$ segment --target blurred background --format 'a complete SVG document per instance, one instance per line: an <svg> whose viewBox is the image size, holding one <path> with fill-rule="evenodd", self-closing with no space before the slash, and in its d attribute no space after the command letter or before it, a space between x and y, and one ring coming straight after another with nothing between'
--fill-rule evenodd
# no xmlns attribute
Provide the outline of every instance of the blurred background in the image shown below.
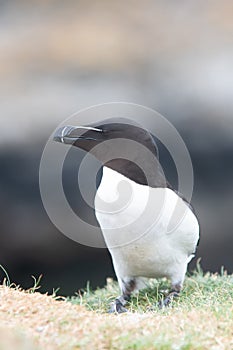
<svg viewBox="0 0 233 350"><path fill-rule="evenodd" d="M51 291L59 286L61 294L71 295L80 288L85 287L88 279L93 287L105 285L106 277L114 275L110 258L106 250L85 247L68 239L53 226L44 210L39 191L39 165L42 152L47 139L60 122L79 109L103 102L120 101L132 102L153 108L166 117L177 129L183 138L190 152L194 169L195 183L192 203L196 209L201 225L202 236L197 254L204 270L220 271L222 265L232 274L233 267L233 115L233 2L226 0L192 0L188 1L136 0L123 1L103 0L97 2L82 0L31 0L0 2L0 188L0 263L8 272L12 281L26 288L34 284L31 275L37 277L42 274L42 291ZM78 208L78 194L68 182ZM93 213L82 204L82 210L94 220ZM74 163L68 162L68 174L73 172ZM76 152L77 165L82 156ZM191 263L190 269L194 268L196 260ZM0 281L5 275L0 270Z"/></svg>

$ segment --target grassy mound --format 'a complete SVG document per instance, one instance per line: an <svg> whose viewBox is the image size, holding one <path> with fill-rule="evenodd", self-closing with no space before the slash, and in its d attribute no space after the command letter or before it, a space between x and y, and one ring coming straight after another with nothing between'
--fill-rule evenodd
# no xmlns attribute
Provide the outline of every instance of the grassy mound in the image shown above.
<svg viewBox="0 0 233 350"><path fill-rule="evenodd" d="M109 279L105 288L92 291L90 287L70 299L44 295L37 292L35 287L28 291L24 291L17 287L9 287L5 285L0 287L0 333L1 337L0 350L5 350L13 347L20 349L43 349L47 350L60 349L110 349L115 350L138 349L159 349L163 350L176 349L188 350L195 349L233 349L233 276L225 273L220 274L203 274L200 270L186 279L183 291L180 297L172 303L171 307L160 310L157 305L170 285L166 280L151 281L147 289L134 296L128 306L129 312L121 315L110 315L106 313L110 303L119 293L117 284Z"/></svg>

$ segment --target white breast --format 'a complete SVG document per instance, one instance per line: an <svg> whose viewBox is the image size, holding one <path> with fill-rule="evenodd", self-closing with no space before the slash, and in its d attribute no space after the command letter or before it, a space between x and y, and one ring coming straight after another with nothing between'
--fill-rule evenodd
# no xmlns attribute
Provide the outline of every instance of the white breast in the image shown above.
<svg viewBox="0 0 233 350"><path fill-rule="evenodd" d="M95 202L96 217L100 225L107 245L112 255L114 266L117 274L151 277L167 275L171 275L170 271L175 265L183 262L187 263L190 255L195 251L196 246L199 236L199 227L198 222L194 214L182 199L173 191L167 188L153 188L135 183L124 176L104 166L102 180L96 195Z"/></svg>

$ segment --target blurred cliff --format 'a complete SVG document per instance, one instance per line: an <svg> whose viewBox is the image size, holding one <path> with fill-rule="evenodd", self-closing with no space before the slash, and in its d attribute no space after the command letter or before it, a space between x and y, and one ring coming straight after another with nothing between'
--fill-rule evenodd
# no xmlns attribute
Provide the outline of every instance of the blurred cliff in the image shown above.
<svg viewBox="0 0 233 350"><path fill-rule="evenodd" d="M224 266L229 272L233 272L233 215L233 184L233 64L233 3L227 0L189 1L111 1L103 0L98 2L86 1L25 0L0 3L0 109L0 206L1 210L0 233L0 262L8 271L12 280L26 287L32 284L31 275L45 275L42 281L43 289L51 291L53 287L61 286L61 292L70 294L90 281L93 286L103 284L107 275L113 275L110 259L106 251L81 246L62 235L49 220L40 199L38 180L39 162L47 138L60 122L81 108L104 102L117 101L135 102L155 109L172 122L185 140L193 161L195 180L193 202L201 223L202 236L197 256L202 258L203 268L215 271Z"/></svg>

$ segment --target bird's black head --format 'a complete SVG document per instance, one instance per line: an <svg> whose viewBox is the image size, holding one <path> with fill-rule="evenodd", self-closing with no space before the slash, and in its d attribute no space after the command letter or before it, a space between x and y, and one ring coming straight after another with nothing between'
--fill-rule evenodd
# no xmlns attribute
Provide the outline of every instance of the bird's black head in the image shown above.
<svg viewBox="0 0 233 350"><path fill-rule="evenodd" d="M151 134L141 126L128 119L122 118L113 118L86 126L65 126L57 130L54 136L54 140L66 144L73 145L94 155L102 164L111 168L119 172L140 184L149 184L153 187L165 187L165 180L159 165L157 148L154 140Z"/></svg>

